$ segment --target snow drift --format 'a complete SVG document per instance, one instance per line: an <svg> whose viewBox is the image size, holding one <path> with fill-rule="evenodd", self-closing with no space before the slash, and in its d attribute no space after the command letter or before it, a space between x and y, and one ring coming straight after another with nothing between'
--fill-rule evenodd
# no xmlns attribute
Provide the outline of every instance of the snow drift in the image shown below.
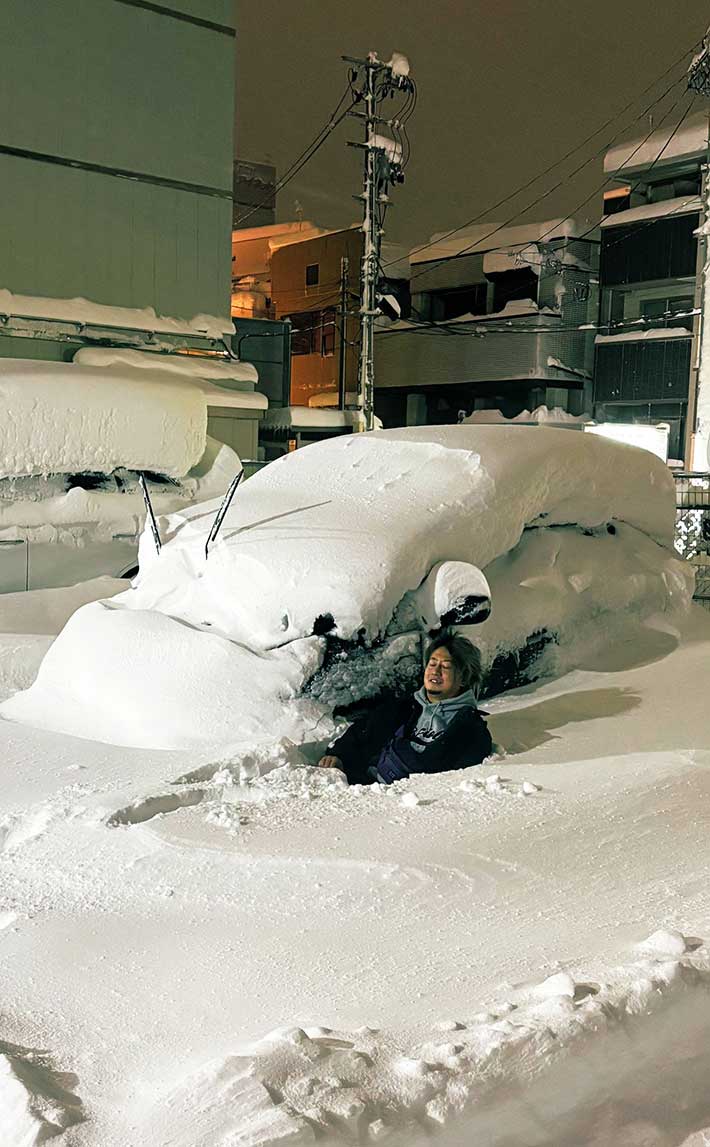
<svg viewBox="0 0 710 1147"><path fill-rule="evenodd" d="M137 470L153 470L175 478L186 474L204 454L206 440L207 414L205 398L198 387L186 380L179 380L165 373L125 368L110 378L104 370L71 363L0 359L0 477L91 471L109 473L119 467Z"/></svg>

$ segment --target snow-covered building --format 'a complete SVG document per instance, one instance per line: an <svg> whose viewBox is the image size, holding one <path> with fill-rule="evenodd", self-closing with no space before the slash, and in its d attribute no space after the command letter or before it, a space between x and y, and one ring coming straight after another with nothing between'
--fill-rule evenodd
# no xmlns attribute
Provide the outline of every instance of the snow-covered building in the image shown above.
<svg viewBox="0 0 710 1147"><path fill-rule="evenodd" d="M264 162L256 162L239 157L234 161L233 174L233 228L237 229L243 226L250 228L271 225L275 222L276 198L276 170L273 164Z"/></svg>
<svg viewBox="0 0 710 1147"><path fill-rule="evenodd" d="M355 405L358 378L359 284L364 237L359 225L332 232L302 220L234 231L232 238L233 265L232 314L238 333L245 322L255 319L279 319L291 323L291 370L288 399L282 404L289 409L289 421L282 412L269 415L271 435L300 444L317 438L351 430L353 418L342 417L342 407ZM388 261L387 292L397 295L406 314L409 265L401 249L385 244L382 257Z"/></svg>
<svg viewBox="0 0 710 1147"><path fill-rule="evenodd" d="M605 156L604 171L614 184L604 197L605 217L601 226L600 313L594 372L594 415L598 420L670 424L669 455L692 467L695 411L700 265L696 232L701 218L702 169L707 157L708 115L704 112L689 116L678 131L665 124L650 135L641 129L638 136L614 145ZM700 460L699 469L707 469L707 460Z"/></svg>
<svg viewBox="0 0 710 1147"><path fill-rule="evenodd" d="M172 350L206 355L201 373L193 357L191 374L209 380L216 353L230 376L224 395L213 386L208 411L214 431L246 458L256 455L257 427L267 401L255 393L255 370L234 365L230 342L234 330L229 313L232 206L235 11L233 0L182 0L179 5L83 0L65 6L50 0L7 0L2 8L6 33L0 42L4 124L0 157L3 215L0 230L0 361L24 358L63 364L95 344L114 350L161 352L161 370Z"/></svg>
<svg viewBox="0 0 710 1147"><path fill-rule="evenodd" d="M411 319L379 330L376 340L376 411L387 425L456 421L458 411L495 407L510 417L544 403L577 414L589 408L593 354L593 321L596 317L596 270L598 259L598 234L589 221L559 219L513 226L483 224L440 235L410 252Z"/></svg>

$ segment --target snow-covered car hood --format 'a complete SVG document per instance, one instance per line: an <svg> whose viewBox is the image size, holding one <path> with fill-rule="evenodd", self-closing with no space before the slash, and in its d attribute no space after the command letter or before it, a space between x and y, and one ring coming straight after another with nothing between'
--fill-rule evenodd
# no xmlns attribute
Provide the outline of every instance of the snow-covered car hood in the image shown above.
<svg viewBox="0 0 710 1147"><path fill-rule="evenodd" d="M663 463L646 451L559 429L460 425L392 430L323 442L288 455L263 470L238 491L216 542L205 559L205 544L219 503L204 504L169 518L168 540L157 559L145 537L141 550L141 573L135 588L117 600L126 608L158 611L208 629L260 651L312 635L317 617L331 615L336 636L371 641L383 632L405 593L416 588L436 563L447 560L475 562L481 569L513 548L527 527L575 524L591 528L616 520L630 524L662 545L672 545L675 498L673 478Z"/></svg>

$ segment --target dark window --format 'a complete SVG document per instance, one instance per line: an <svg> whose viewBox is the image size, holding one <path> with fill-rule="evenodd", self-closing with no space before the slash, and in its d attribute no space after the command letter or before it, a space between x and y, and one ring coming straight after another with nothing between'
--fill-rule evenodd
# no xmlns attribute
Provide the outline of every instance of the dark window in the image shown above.
<svg viewBox="0 0 710 1147"><path fill-rule="evenodd" d="M675 338L622 342L618 344L604 343L597 346L595 373L594 401L598 403L671 400L687 401L690 363L691 339Z"/></svg>
<svg viewBox="0 0 710 1147"><path fill-rule="evenodd" d="M320 312L314 311L310 312L300 312L289 316L292 326L291 351L292 355L301 355L313 353L316 349L316 336L320 329Z"/></svg>
<svg viewBox="0 0 710 1147"><path fill-rule="evenodd" d="M305 272L305 278L306 286L317 286L319 283L319 263L308 265L307 264Z"/></svg>
<svg viewBox="0 0 710 1147"><path fill-rule="evenodd" d="M604 196L603 209L604 217L613 214L629 209L631 205L631 197L630 191L622 195Z"/></svg>
<svg viewBox="0 0 710 1147"><path fill-rule="evenodd" d="M514 270L497 273L491 273L489 277L494 284L493 312L503 311L508 302L519 300L530 300L537 303L539 282L538 277L531 268L521 268Z"/></svg>
<svg viewBox="0 0 710 1147"><path fill-rule="evenodd" d="M602 234L601 261L601 282L609 286L626 283L660 280L696 275L697 242L693 233L699 224L697 212L677 218L649 220L627 227L622 226L606 229Z"/></svg>
<svg viewBox="0 0 710 1147"><path fill-rule="evenodd" d="M677 296L641 301L641 316L647 320L647 326L656 328L683 327L691 331L693 327L693 296Z"/></svg>
<svg viewBox="0 0 710 1147"><path fill-rule="evenodd" d="M430 296L432 321L442 321L459 317L466 314L482 315L486 313L487 283L481 283L468 286L432 292Z"/></svg>
<svg viewBox="0 0 710 1147"><path fill-rule="evenodd" d="M335 348L335 337L336 315L335 309L330 308L322 311L298 312L290 316L292 330L291 345L291 354L296 355L303 355L317 353L327 356L334 354Z"/></svg>

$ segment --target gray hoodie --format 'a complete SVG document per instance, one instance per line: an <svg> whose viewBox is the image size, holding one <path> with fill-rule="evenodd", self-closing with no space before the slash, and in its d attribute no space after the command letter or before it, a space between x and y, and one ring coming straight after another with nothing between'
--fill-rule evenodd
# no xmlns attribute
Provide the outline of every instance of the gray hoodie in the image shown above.
<svg viewBox="0 0 710 1147"><path fill-rule="evenodd" d="M427 743L431 742L444 732L455 716L464 709L477 709L475 696L471 688L454 697L446 700L432 702L428 701L424 686L413 695L415 699L422 707L422 712L416 724L415 733L416 738L425 744L418 744L416 740L411 742L413 749L419 752L423 751Z"/></svg>

